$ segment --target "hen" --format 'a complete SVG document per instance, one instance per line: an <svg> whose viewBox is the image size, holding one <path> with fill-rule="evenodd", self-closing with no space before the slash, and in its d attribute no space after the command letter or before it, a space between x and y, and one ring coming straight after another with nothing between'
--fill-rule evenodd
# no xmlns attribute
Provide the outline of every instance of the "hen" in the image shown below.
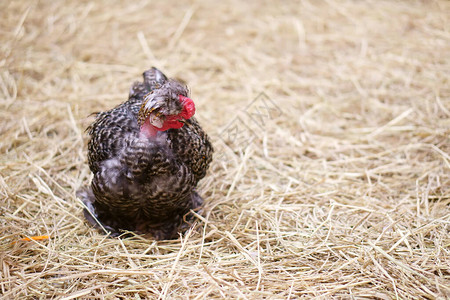
<svg viewBox="0 0 450 300"><path fill-rule="evenodd" d="M186 227L186 222L183 218L190 210L200 207L203 201L195 189L198 182L204 177L212 158L213 149L208 137L194 117L195 105L188 95L188 88L175 80L169 79L155 67L143 73L143 83L137 82L132 85L127 101L109 111L98 113L94 122L87 128L90 138L88 145L88 160L90 169L94 176L90 187L78 193L85 206L84 215L91 224L98 228L106 229L114 235L120 234L121 230L128 230L151 235L154 239L172 239Z"/></svg>

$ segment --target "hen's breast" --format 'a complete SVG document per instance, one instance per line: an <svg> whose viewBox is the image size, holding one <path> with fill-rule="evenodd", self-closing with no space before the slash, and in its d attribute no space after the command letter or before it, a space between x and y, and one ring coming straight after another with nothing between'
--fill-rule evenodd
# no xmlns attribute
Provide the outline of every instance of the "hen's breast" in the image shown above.
<svg viewBox="0 0 450 300"><path fill-rule="evenodd" d="M129 122L120 120L109 121L105 119L95 125L98 137L102 137L102 142L96 144L95 158L106 157L101 161L92 161L95 166L94 179L91 185L99 206L117 216L133 219L142 216L155 220L166 219L175 213L189 209L189 196L197 183L197 179L191 165L184 160L184 156L173 150L173 144L180 144L179 134L171 135L165 132L159 132L157 136L149 139L140 137L138 126L128 126ZM126 115L120 112L119 116ZM96 137L91 138L95 141Z"/></svg>
<svg viewBox="0 0 450 300"><path fill-rule="evenodd" d="M194 178L193 173L188 170L186 166L181 165L177 171L168 173L154 174L145 174L140 178L135 178L130 176L128 167L116 159L110 159L101 165L100 172L96 173L93 182L93 190L99 204L107 208L112 214L124 218L133 219L142 216L154 220L163 220L169 218L176 212L188 209L188 201L186 201L194 186Z"/></svg>

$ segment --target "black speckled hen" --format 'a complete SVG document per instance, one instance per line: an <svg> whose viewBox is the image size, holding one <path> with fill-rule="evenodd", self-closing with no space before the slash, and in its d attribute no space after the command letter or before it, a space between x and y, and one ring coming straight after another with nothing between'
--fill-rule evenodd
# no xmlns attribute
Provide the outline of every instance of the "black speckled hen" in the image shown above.
<svg viewBox="0 0 450 300"><path fill-rule="evenodd" d="M143 73L144 81L133 84L127 101L109 111L98 113L94 122L87 128L90 138L88 145L88 156L89 166L94 176L90 187L77 193L87 208L83 213L88 221L97 228L103 228L115 235L119 234L124 230L147 234L158 240L176 238L179 232L187 227L183 218L190 210L199 208L203 201L196 191L197 182L204 177L212 158L213 149L208 137L194 117L195 109L194 103L189 97L187 87L175 80L169 79L158 69L153 68Z"/></svg>

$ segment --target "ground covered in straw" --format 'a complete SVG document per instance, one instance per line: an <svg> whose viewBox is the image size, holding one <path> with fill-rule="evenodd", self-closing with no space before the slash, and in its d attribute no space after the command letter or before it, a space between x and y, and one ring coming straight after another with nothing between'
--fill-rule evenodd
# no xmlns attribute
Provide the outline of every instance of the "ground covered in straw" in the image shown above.
<svg viewBox="0 0 450 300"><path fill-rule="evenodd" d="M175 1L171 3L142 1L43 1L0 1L0 23L0 294L7 298L181 298L185 299L236 298L244 299L316 297L333 298L450 298L450 155L450 1L312 1L255 2ZM130 84L152 65L188 83L197 106L197 116L215 143L216 157L200 188L207 204L191 230L177 240L157 242L139 237L120 239L103 236L85 223L76 190L88 184L91 176L86 163L86 126L92 121L91 112L108 109L126 99ZM21 241L25 237L47 235L49 239Z"/></svg>

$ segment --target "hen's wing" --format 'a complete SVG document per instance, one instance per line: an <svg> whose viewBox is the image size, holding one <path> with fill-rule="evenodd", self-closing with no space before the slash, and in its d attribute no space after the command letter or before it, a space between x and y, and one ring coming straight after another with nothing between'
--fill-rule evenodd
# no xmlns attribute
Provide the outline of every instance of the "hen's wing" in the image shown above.
<svg viewBox="0 0 450 300"><path fill-rule="evenodd" d="M126 146L127 140L138 134L138 128L135 114L133 113L133 109L127 105L122 105L112 110L97 114L96 120L86 129L91 137L88 144L88 160L90 169L94 174L98 172L100 163L112 157L116 156L118 152Z"/></svg>
<svg viewBox="0 0 450 300"><path fill-rule="evenodd" d="M86 129L91 138L88 145L88 159L91 172L96 173L99 169L99 165L101 162L117 155L117 152L125 147L129 139L135 138L138 133L137 117L139 109L144 97L150 92L163 84L167 81L167 77L160 71L154 67L143 73L143 82L135 82L130 89L129 99L126 102L108 111L96 114L96 120Z"/></svg>
<svg viewBox="0 0 450 300"><path fill-rule="evenodd" d="M195 117L185 121L185 125L181 129L173 130L172 129L168 131L168 136L171 142L171 148L174 154L190 168L194 175L196 183L205 176L207 170L212 160L213 148L211 143L207 135L200 126Z"/></svg>

